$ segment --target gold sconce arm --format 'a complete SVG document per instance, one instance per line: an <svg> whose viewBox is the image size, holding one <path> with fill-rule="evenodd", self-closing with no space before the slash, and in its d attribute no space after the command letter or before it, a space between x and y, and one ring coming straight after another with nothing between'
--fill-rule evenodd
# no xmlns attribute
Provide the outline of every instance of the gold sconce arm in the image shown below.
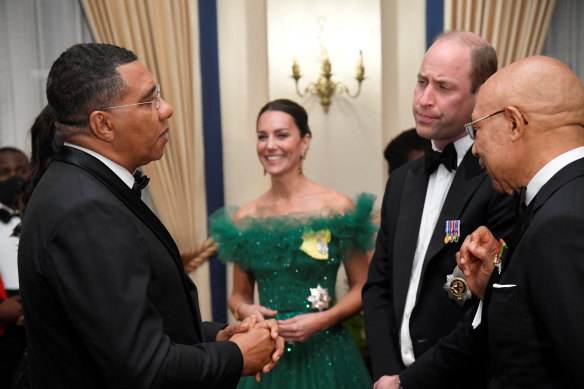
<svg viewBox="0 0 584 389"><path fill-rule="evenodd" d="M360 55L355 78L358 82L358 87L355 93L351 93L347 85L343 83L338 83L332 80L332 66L327 55L322 60L322 67L320 75L316 82L309 83L302 92L299 86L299 80L302 76L300 73L300 68L295 58L292 67L292 78L294 79L297 94L301 97L305 97L309 94L318 96L326 114L332 102L332 98L335 94L339 95L345 93L352 98L358 97L361 91L361 86L364 79L364 68L362 64L362 56Z"/></svg>

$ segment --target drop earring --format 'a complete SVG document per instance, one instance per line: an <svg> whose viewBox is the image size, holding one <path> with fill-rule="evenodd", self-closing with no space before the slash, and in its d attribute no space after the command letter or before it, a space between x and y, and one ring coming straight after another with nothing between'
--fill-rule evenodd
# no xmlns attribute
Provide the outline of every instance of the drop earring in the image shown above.
<svg viewBox="0 0 584 389"><path fill-rule="evenodd" d="M305 159L305 155L306 154L302 153L301 152L300 159L299 174L302 175L303 173L303 160Z"/></svg>

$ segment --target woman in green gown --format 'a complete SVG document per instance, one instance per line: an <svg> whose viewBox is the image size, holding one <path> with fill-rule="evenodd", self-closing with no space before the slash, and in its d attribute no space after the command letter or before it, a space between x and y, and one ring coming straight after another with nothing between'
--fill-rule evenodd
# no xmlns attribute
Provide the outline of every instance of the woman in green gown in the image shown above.
<svg viewBox="0 0 584 389"><path fill-rule="evenodd" d="M238 388L291 388L298 389L321 388L371 388L370 377L352 339L345 330L342 322L361 310L361 289L367 277L368 253L373 247L373 237L377 228L371 222L374 195L360 194L354 204L348 197L309 180L302 172L302 163L309 148L311 137L306 111L299 105L289 100L280 99L270 102L260 110L257 122L257 153L266 173L271 175L271 188L262 196L239 209L222 209L211 217L211 234L218 244L220 259L234 263L233 290L228 306L238 320L255 314L258 320L277 318L280 328L280 334L286 341L285 352L277 366L257 383L250 377L243 377ZM338 266L344 264L350 287L349 291L340 301L335 301L335 284ZM257 281L259 294L259 304L254 304L254 286Z"/></svg>

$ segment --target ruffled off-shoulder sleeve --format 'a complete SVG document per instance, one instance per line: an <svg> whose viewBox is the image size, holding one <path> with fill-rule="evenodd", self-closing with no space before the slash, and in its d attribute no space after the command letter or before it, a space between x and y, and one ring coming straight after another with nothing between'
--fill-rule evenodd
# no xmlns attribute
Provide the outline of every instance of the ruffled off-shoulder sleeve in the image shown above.
<svg viewBox="0 0 584 389"><path fill-rule="evenodd" d="M218 250L222 260L229 262L239 262L243 259L240 256L242 251L245 247L245 243L249 238L246 233L238 228L233 221L233 216L237 210L237 207L225 207L216 211L211 215L209 220L210 226L210 234L213 239L218 245Z"/></svg>
<svg viewBox="0 0 584 389"><path fill-rule="evenodd" d="M333 238L338 243L338 250L343 260L349 259L351 255L365 252L374 248L374 240L378 227L373 221L373 208L375 200L375 195L367 193L362 193L355 198L354 205L354 209L346 210L344 214L334 214L329 220L315 220L314 228L317 230L323 228L330 228ZM318 225L323 222L322 226Z"/></svg>
<svg viewBox="0 0 584 389"><path fill-rule="evenodd" d="M260 260L265 257L280 258L285 261L290 261L293 256L304 255L300 250L303 232L309 229L314 231L329 230L332 236L331 254L343 260L349 259L352 255L370 250L374 247L374 236L378 228L372 221L372 213L375 196L370 194L360 194L356 198L354 203L355 207L344 212L324 215L284 216L261 218L245 218L234 224L233 217L237 207L226 207L215 212L210 218L210 235L218 245L219 256L222 261L238 263L242 268L246 269L250 267L254 260Z"/></svg>

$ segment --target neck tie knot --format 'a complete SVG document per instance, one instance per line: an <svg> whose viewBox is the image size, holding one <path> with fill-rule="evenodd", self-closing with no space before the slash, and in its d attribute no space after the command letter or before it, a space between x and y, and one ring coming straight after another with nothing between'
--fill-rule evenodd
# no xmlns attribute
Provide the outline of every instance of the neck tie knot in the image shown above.
<svg viewBox="0 0 584 389"><path fill-rule="evenodd" d="M440 164L442 164L447 168L449 172L456 170L457 166L457 155L456 150L453 143L451 143L446 146L442 152L435 151L431 148L427 149L425 153L425 169L426 173L431 174L437 169Z"/></svg>
<svg viewBox="0 0 584 389"><path fill-rule="evenodd" d="M142 174L141 170L137 170L134 174L135 182L132 188L133 193L139 198L141 198L141 192L147 185L150 179L146 176Z"/></svg>

